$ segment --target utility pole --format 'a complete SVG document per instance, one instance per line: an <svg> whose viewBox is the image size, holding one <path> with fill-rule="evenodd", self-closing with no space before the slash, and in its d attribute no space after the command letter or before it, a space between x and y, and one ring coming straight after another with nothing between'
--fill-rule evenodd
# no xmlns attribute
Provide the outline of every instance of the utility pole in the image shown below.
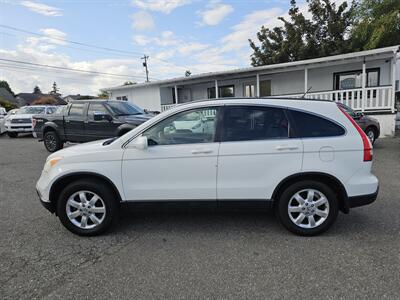
<svg viewBox="0 0 400 300"><path fill-rule="evenodd" d="M144 56L140 59L144 60L143 64L143 68L144 66L146 70L146 82L149 82L149 79L148 74L149 74L148 70L148 66L147 61L149 57L150 56L146 56L144 53Z"/></svg>

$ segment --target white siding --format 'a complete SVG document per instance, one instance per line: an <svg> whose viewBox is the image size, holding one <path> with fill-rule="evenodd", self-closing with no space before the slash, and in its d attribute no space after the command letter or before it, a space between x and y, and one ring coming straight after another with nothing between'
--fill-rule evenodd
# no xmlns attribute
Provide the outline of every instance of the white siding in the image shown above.
<svg viewBox="0 0 400 300"><path fill-rule="evenodd" d="M111 100L117 100L117 97L124 96L128 96L128 101L135 104L144 109L155 111L161 111L160 94L160 88L156 84L152 86L135 88L133 89L123 89L116 91L117 90L112 91Z"/></svg>

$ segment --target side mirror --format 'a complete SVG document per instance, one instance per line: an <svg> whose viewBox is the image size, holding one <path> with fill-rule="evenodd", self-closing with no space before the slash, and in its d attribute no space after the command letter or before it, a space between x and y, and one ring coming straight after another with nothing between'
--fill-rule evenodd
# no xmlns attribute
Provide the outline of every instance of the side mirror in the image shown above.
<svg viewBox="0 0 400 300"><path fill-rule="evenodd" d="M365 115L361 112L357 112L356 111L355 116L354 118L359 119Z"/></svg>
<svg viewBox="0 0 400 300"><path fill-rule="evenodd" d="M146 136L139 136L131 142L128 146L128 148L134 148L140 150L146 150L148 147L148 140Z"/></svg>
<svg viewBox="0 0 400 300"><path fill-rule="evenodd" d="M111 115L105 113L99 112L94 112L93 117L95 121L101 121L103 120L112 121L112 119L113 119Z"/></svg>

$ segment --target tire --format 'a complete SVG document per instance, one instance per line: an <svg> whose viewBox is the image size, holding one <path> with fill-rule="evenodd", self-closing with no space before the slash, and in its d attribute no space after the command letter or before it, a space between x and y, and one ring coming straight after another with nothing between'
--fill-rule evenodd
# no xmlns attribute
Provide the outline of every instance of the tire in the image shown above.
<svg viewBox="0 0 400 300"><path fill-rule="evenodd" d="M115 195L102 181L96 180L80 180L71 183L63 189L57 202L57 214L61 222L69 231L82 236L91 236L98 235L109 229L116 219L118 219L118 211L119 209ZM80 195L83 193L87 202L83 201ZM96 196L99 198L94 203L90 203ZM95 207L96 212L92 211ZM91 219L94 215L95 219ZM95 224L98 220L99 224ZM86 219L86 226L84 219ZM92 221L97 219L96 222Z"/></svg>
<svg viewBox="0 0 400 300"><path fill-rule="evenodd" d="M17 138L18 137L18 133L16 132L7 132L7 135L11 138Z"/></svg>
<svg viewBox="0 0 400 300"><path fill-rule="evenodd" d="M337 218L339 208L337 197L330 187L318 181L307 180L294 183L285 189L281 195L279 201L276 206L276 210L278 218L283 225L290 231L298 235L305 236L312 236L320 234L328 230ZM309 195L312 202L308 199ZM324 202L323 198L327 199ZM310 197L314 194L313 198ZM302 200L305 201L301 204ZM311 221L314 220L315 224Z"/></svg>
<svg viewBox="0 0 400 300"><path fill-rule="evenodd" d="M63 148L63 143L60 139L58 135L55 131L51 130L51 131L46 132L43 139L45 148L50 152L55 152Z"/></svg>
<svg viewBox="0 0 400 300"><path fill-rule="evenodd" d="M365 132L367 136L370 140L373 145L376 139L377 134L375 129L370 127L368 128L367 128Z"/></svg>

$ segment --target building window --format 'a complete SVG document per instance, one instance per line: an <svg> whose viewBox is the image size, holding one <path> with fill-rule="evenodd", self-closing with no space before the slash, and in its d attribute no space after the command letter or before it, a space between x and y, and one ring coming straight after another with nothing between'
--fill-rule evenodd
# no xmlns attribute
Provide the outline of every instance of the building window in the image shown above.
<svg viewBox="0 0 400 300"><path fill-rule="evenodd" d="M253 84L245 84L244 87L244 97L253 97L257 96L255 94L255 85Z"/></svg>
<svg viewBox="0 0 400 300"><path fill-rule="evenodd" d="M362 88L362 70L355 70L357 71L342 72L334 74L334 84L335 90L351 89ZM380 78L380 71L378 67L374 69L369 69L365 71L367 76L366 81L366 87L372 87L379 86Z"/></svg>
<svg viewBox="0 0 400 300"><path fill-rule="evenodd" d="M128 97L126 96L119 96L115 98L118 100L125 101L129 100L128 99Z"/></svg>
<svg viewBox="0 0 400 300"><path fill-rule="evenodd" d="M218 87L218 94L219 98L234 97L235 95L235 90L234 85L228 85L226 86L222 86ZM215 89L215 87L212 87L207 89L207 95L208 99L212 99L216 98Z"/></svg>
<svg viewBox="0 0 400 300"><path fill-rule="evenodd" d="M262 80L264 81L260 81L260 97L272 96L271 95L271 80Z"/></svg>

